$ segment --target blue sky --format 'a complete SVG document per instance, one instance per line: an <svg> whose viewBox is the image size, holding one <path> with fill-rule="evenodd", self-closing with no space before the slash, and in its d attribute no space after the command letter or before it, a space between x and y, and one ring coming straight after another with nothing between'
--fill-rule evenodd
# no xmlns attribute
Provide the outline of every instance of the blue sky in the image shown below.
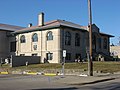
<svg viewBox="0 0 120 90"><path fill-rule="evenodd" d="M0 0L0 23L2 23L16 25L27 27L28 23L33 23L33 25L37 25L37 17L40 12L44 12L45 14L45 21L49 21L57 19L65 20L69 21L82 25L88 25L88 9L87 0ZM93 23L94 23L100 28L101 32L103 32L114 35L115 37L111 39L111 43L112 42L116 45L118 41L118 37L120 36L120 29L119 31L120 21L120 0L91 0L92 2L92 13Z"/></svg>

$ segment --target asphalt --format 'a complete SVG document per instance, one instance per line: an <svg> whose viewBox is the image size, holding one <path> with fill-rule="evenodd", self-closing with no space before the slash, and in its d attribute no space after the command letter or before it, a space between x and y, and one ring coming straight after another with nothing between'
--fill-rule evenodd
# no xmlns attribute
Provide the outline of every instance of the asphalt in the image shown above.
<svg viewBox="0 0 120 90"><path fill-rule="evenodd" d="M48 75L35 75L31 74L33 75L27 74L29 75L23 74L18 74L20 75L14 74L7 74L5 75L0 75L0 79L7 78L27 78L32 77L34 80L36 78L40 80L41 82L41 80L45 82L47 81L45 80L49 80L46 82L50 81L48 82L54 83L58 83L72 85L81 85L92 84L96 83L103 82L116 79L119 78L120 78L120 74L114 75L116 74L112 75L100 76L85 76L71 75L63 75L65 76L61 75L52 76Z"/></svg>
<svg viewBox="0 0 120 90"><path fill-rule="evenodd" d="M102 77L98 76L80 76L68 75L70 76L67 75L63 77L61 75L61 78L58 78L60 79L54 82L58 83L62 83L70 85L81 85L90 84L102 82L110 80L113 80L117 78L116 76L112 77L114 76L100 76Z"/></svg>
<svg viewBox="0 0 120 90"><path fill-rule="evenodd" d="M10 75L13 75L17 74L22 75L27 75L25 74L30 75L34 75L38 76L36 75L40 76L39 75L44 77L45 76L50 77L51 81L55 83L61 83L71 85L80 85L91 84L95 83L104 82L109 80L113 80L119 78L120 78L120 72L114 73L115 74L105 73L94 73L94 75L93 76L89 76L86 74L82 74L78 75L70 74L60 75L48 73L49 74L43 74L34 72L26 73L22 73L18 72L20 73L14 73ZM3 72L3 74L8 74L5 72Z"/></svg>
<svg viewBox="0 0 120 90"><path fill-rule="evenodd" d="M91 84L96 83L103 82L116 79L119 78L120 78L120 72L117 72L113 74L109 73L94 73L93 76L88 76L87 74L73 75L69 75L61 76L61 79L56 82L62 83L74 85L80 85Z"/></svg>

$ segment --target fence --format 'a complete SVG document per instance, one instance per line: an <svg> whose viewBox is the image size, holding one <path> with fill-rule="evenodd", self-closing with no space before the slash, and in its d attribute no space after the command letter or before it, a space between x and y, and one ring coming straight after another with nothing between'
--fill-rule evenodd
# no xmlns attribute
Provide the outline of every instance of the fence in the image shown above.
<svg viewBox="0 0 120 90"><path fill-rule="evenodd" d="M39 64L41 60L40 56L12 56L11 58L10 65L11 63L11 67L26 66L24 65L35 64Z"/></svg>

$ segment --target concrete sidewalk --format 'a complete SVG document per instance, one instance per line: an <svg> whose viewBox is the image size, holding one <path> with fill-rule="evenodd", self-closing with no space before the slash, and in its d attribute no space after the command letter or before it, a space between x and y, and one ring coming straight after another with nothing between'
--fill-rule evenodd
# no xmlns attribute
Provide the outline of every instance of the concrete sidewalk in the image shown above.
<svg viewBox="0 0 120 90"><path fill-rule="evenodd" d="M59 79L53 82L58 83L62 83L72 85L80 85L91 84L105 81L112 80L117 79L115 78L120 78L120 75L116 75L102 76L81 76L71 75L67 75L63 77L61 76L59 76Z"/></svg>

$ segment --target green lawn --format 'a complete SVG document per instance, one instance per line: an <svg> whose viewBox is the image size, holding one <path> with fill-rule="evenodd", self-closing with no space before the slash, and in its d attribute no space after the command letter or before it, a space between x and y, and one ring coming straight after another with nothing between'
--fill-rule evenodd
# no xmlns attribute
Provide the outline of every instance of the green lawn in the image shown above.
<svg viewBox="0 0 120 90"><path fill-rule="evenodd" d="M4 65L1 67L0 68L0 69L9 70L27 70L25 69L30 70L35 70L33 71L38 70L53 69L61 69L62 65L60 64L35 64L37 65L33 64L35 65L29 65L28 67L24 66L11 68L6 65ZM93 69L94 71L109 72L111 73L120 71L120 62L93 62ZM87 70L88 68L88 63L86 62L84 63L65 63L65 69L76 69Z"/></svg>

